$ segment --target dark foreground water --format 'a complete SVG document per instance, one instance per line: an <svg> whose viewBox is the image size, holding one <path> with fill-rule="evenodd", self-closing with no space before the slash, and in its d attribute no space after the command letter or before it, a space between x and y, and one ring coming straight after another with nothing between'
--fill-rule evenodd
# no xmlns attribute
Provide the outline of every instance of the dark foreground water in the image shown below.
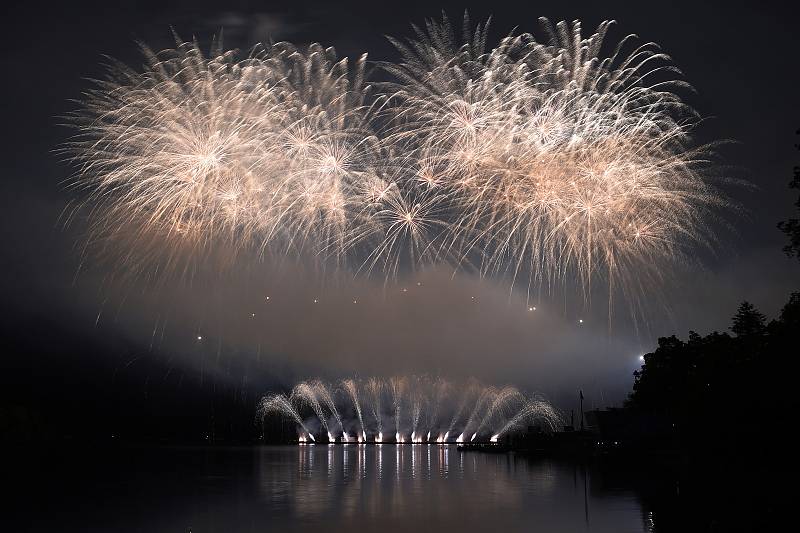
<svg viewBox="0 0 800 533"><path fill-rule="evenodd" d="M30 475L13 483L17 486L4 522L14 531L81 532L184 532L385 531L453 531L630 532L653 531L653 517L637 491L610 470L575 462L536 458L506 453L459 452L454 446L421 445L345 446L318 445L274 447L121 449L111 452L54 450L39 452L35 464L24 468Z"/></svg>

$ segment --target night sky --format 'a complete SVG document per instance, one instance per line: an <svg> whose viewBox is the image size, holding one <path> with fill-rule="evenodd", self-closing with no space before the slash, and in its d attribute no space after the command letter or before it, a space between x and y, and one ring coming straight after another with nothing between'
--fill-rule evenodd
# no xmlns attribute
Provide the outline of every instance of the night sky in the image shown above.
<svg viewBox="0 0 800 533"><path fill-rule="evenodd" d="M639 355L654 348L657 336L726 329L739 301L747 299L772 317L798 285L799 264L782 253L785 237L776 228L777 222L791 216L797 193L788 188L798 153L800 65L797 10L788 2L766 2L733 8L730 2L539 2L461 3L302 2L131 2L119 8L114 3L72 2L53 7L28 1L7 11L4 28L2 101L4 122L0 219L4 249L0 281L4 404L49 409L55 400L86 410L100 399L107 409L132 410L147 404L155 390L170 400L176 414L205 409L204 395L220 386L243 405L251 405L260 391L311 375L335 378L354 374L427 373L466 376L543 391L568 410L579 387L595 407L621 401L630 386ZM105 55L132 65L142 64L136 40L158 49L173 45L170 27L186 40L195 37L205 46L222 27L225 47L245 49L260 41L318 42L334 46L342 57L368 52L373 62L397 58L384 35L410 36L410 24L439 16L442 8L456 21L466 7L475 23L492 15L493 43L510 30L537 31L537 18L582 20L585 33L605 19L616 19L609 42L633 32L662 46L697 92L684 95L704 118L696 134L698 143L721 141L719 163L724 178L749 183L721 185L742 206L717 225L721 243L714 256L701 258L704 268L686 268L652 301L645 319L632 324L621 302L610 325L605 301L593 302L588 310L568 296L512 292L502 277L481 280L467 273L453 278L443 269L407 274L386 283L383 279L325 281L289 266L280 269L254 264L221 274L201 275L191 282L156 284L127 279L111 264L100 261L80 264L81 220L67 224L64 214L83 193L66 187L73 170L55 151L71 135L60 119L91 84L85 79L100 76Z"/></svg>

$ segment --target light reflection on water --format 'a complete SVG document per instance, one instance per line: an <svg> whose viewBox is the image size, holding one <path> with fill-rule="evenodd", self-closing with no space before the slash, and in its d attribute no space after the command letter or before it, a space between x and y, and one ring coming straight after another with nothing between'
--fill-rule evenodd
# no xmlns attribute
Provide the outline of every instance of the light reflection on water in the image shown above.
<svg viewBox="0 0 800 533"><path fill-rule="evenodd" d="M3 531L19 531L73 533L236 533L346 531L414 532L489 531L506 533L515 531L568 532L640 532L654 529L649 508L644 509L631 485L615 479L620 472L578 462L537 459L511 453L460 452L455 446L425 445L353 445L125 448L99 455L91 450L62 450L61 459L51 460L55 450L42 457L33 455L10 486L16 488L11 517L0 523Z"/></svg>
<svg viewBox="0 0 800 533"><path fill-rule="evenodd" d="M426 445L361 445L262 447L258 452L258 487L262 502L274 510L273 519L301 531L314 525L389 531L411 528L420 531L460 527L471 531L502 527L507 530L574 531L647 531L641 506L632 493L615 491L605 494L590 490L590 473L581 466L547 460L534 460L521 456L460 451L454 446Z"/></svg>

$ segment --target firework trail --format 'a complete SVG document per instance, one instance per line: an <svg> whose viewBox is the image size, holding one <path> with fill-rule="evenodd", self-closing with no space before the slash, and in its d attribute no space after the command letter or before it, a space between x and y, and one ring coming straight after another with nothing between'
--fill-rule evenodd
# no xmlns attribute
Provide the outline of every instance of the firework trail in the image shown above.
<svg viewBox="0 0 800 533"><path fill-rule="evenodd" d="M545 422L551 430L555 429L555 424L560 420L560 416L550 404L541 400L533 400L527 404L514 416L496 433L492 436L491 440L495 442L506 433L519 425L524 421L529 420L539 420Z"/></svg>
<svg viewBox="0 0 800 533"><path fill-rule="evenodd" d="M482 390L478 397L474 407L463 430L458 438L458 442L464 442L466 437L471 437L470 440L474 440L477 435L477 432L472 432L471 436L468 434L475 426L476 421L485 408L489 405L498 394L496 387L489 387Z"/></svg>
<svg viewBox="0 0 800 533"><path fill-rule="evenodd" d="M293 388L289 397L290 401L296 401L302 405L310 406L318 418L329 438L331 438L332 434L329 429L326 415L324 413L320 403L317 397L316 389L310 384L306 382L301 382Z"/></svg>
<svg viewBox="0 0 800 533"><path fill-rule="evenodd" d="M258 416L261 420L268 414L272 412L276 412L289 417L293 420L312 441L314 440L313 434L308 430L299 414L289 400L284 395L276 394L277 395L266 396L260 400L258 407Z"/></svg>
<svg viewBox="0 0 800 533"><path fill-rule="evenodd" d="M366 430L363 419L360 402L359 403L358 387L354 379L346 379L341 382L343 388L349 396L357 415L361 432L361 439L366 441Z"/></svg>
<svg viewBox="0 0 800 533"><path fill-rule="evenodd" d="M516 387L506 386L498 392L489 406L484 416L476 429L475 433L480 434L487 427L498 413L507 418L509 412L513 409L514 405L524 404L527 401L525 397Z"/></svg>
<svg viewBox="0 0 800 533"><path fill-rule="evenodd" d="M428 414L428 418L427 422L428 426L431 430L440 430L440 421L439 419L441 404L448 394L450 390L450 383L443 378L439 378L432 383L433 395L431 402L431 408ZM430 440L430 435L428 435L428 440Z"/></svg>
<svg viewBox="0 0 800 533"><path fill-rule="evenodd" d="M391 394L392 404L394 412L395 426L396 431L395 438L397 442L401 442L401 415L403 398L408 386L408 381L406 377L394 377L390 378L388 385Z"/></svg>
<svg viewBox="0 0 800 533"><path fill-rule="evenodd" d="M457 422L461 419L464 413L470 399L480 394L480 386L473 379L466 388L457 409L455 411L445 434L446 435L452 432L456 426Z"/></svg>
<svg viewBox="0 0 800 533"><path fill-rule="evenodd" d="M383 427L381 413L381 399L383 388L383 382L374 377L368 379L366 387L370 400L370 406L371 412L376 423L379 439L382 437Z"/></svg>
<svg viewBox="0 0 800 533"><path fill-rule="evenodd" d="M425 388L429 384L425 378L419 378L414 381L411 393L411 416L412 426L411 441L414 442L417 438L417 432L422 413L425 408L429 397Z"/></svg>
<svg viewBox="0 0 800 533"><path fill-rule="evenodd" d="M316 398L321 399L321 401L328 409L335 419L341 430L346 437L341 417L335 403L332 393L326 384L319 380L313 380L310 384Z"/></svg>

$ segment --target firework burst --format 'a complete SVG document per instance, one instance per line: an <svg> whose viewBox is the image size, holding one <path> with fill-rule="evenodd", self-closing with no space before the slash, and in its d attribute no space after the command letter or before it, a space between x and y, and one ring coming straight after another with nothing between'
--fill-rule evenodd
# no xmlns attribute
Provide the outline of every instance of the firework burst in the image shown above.
<svg viewBox="0 0 800 533"><path fill-rule="evenodd" d="M654 44L644 44L625 54L632 37L624 38L610 57L599 56L610 22L604 22L590 38L582 37L580 24L541 22L549 40L541 44L531 33L506 37L496 48L486 51L486 25L471 31L467 19L460 41L446 19L441 25L430 21L410 42L393 41L403 58L399 63L384 66L395 81L385 85L394 124L387 138L418 161L416 176L438 192L453 217L437 254L476 264L482 273L510 271L515 279L521 271L546 284L578 279L588 295L593 277L603 278L634 296L638 289L660 279L670 263L683 261L700 244L709 245L714 237L704 223L710 209L727 205L725 198L704 179L709 147L690 148L690 131L697 117L671 90L684 84L664 76L676 70Z"/></svg>
<svg viewBox="0 0 800 533"><path fill-rule="evenodd" d="M148 64L142 73L114 64L106 81L98 81L71 120L79 133L66 148L79 166L76 184L89 190L95 213L92 235L101 240L131 237L143 253L127 253L125 259L145 257L154 251L189 249L204 254L224 242L237 257L242 251L255 251L261 256L311 255L323 263L394 275L402 268L428 262L474 267L482 274L503 272L545 285L577 281L588 296L594 278L605 279L610 291L621 290L633 300L701 246L712 245L715 237L705 222L710 212L729 204L707 179L709 146L692 147L690 135L698 117L675 93L684 83L674 79L675 68L652 42L637 47L629 36L603 56L610 21L602 23L594 34L584 37L579 23L540 21L545 40L528 33L507 36L495 48L487 48L487 23L472 29L466 17L461 39L445 17L443 23L429 22L408 42L393 40L402 60L381 66L391 81L378 83L376 92L366 80L366 55L354 62L338 59L333 49L314 44L302 50L288 43L256 47L243 59L215 44L206 56L195 43L178 42L176 48L159 53L143 48Z"/></svg>
<svg viewBox="0 0 800 533"><path fill-rule="evenodd" d="M369 108L363 104L369 91L362 85L366 56L351 67L346 59L338 61L334 51L314 44L303 51L285 43L255 48L245 59L237 59L236 52L222 52L216 44L208 57L193 43L178 42L176 48L158 53L142 47L148 62L143 73L114 63L106 81L98 81L72 119L79 132L67 148L79 166L77 184L88 189L101 217L94 217L93 239L131 234L145 252L150 244L170 251L187 244L203 254L222 241L236 253L251 249L264 253L309 252L339 261L352 241L367 231L363 184L377 176L371 162L377 142L369 130Z"/></svg>

